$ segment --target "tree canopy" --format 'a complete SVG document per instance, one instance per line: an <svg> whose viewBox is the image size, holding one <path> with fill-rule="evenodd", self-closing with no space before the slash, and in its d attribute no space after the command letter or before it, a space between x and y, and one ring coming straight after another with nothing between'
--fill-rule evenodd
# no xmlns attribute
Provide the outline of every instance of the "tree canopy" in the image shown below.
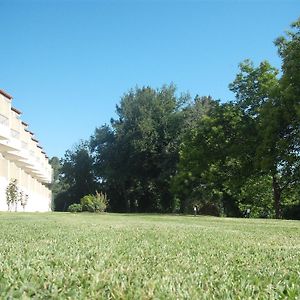
<svg viewBox="0 0 300 300"><path fill-rule="evenodd" d="M239 64L239 71L229 88L235 95L235 100L230 102L222 102L209 96L197 96L192 100L188 94L179 95L174 85L165 85L158 89L154 89L148 86L135 88L124 94L116 108L117 117L109 123L96 128L89 140L82 142L73 149L67 151L63 159L53 158L51 162L55 169L55 181L53 185L56 210L66 210L71 203L78 203L83 196L100 191L108 194L108 210L118 212L190 212L195 205L201 213L214 215L243 216L246 210L254 217L300 218L299 188L300 174L300 20L292 24L291 29L284 37L279 37L275 42L282 61L281 72L265 61L255 66L249 59Z"/></svg>

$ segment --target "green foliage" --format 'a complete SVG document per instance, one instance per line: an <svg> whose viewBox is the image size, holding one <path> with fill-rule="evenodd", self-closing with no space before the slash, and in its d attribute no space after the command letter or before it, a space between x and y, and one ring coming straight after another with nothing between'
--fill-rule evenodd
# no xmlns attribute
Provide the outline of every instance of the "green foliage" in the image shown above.
<svg viewBox="0 0 300 300"><path fill-rule="evenodd" d="M246 208L251 207L251 216L258 216L265 215L282 217L282 206L290 202L287 190L295 190L300 181L300 117L299 88L300 80L298 64L300 54L299 21L293 24L295 31L288 33L288 38L281 38L276 41L283 63L282 68L283 72L282 77L278 79L278 71L265 61L255 67L251 61L247 60L240 64L240 70L230 88L236 95L236 103L231 103L210 105L210 109L203 110L195 114L192 122L183 136L180 151L180 160L177 174L173 179L172 189L176 196L182 199L181 204L182 210L188 210L192 203L196 202L203 206L223 208L226 215L238 215ZM221 199L221 204L216 199L216 195Z"/></svg>
<svg viewBox="0 0 300 300"><path fill-rule="evenodd" d="M59 194L64 191L65 187L60 177L61 167L61 162L58 157L52 157L49 161L53 171L52 181L49 185L49 189L51 190L52 194L51 209L52 211L56 210L55 206L55 202Z"/></svg>
<svg viewBox="0 0 300 300"><path fill-rule="evenodd" d="M180 134L184 120L184 114L183 109L188 96L177 97L175 86L169 85L156 90L149 87L136 88L123 96L117 108L118 119L112 120L111 127L106 126L96 129L95 133L91 140L91 148L95 154L96 162L95 166L103 188L108 194L111 201L111 208L116 211L142 212L159 211L171 211L174 198L170 192L169 187L170 178L176 171L176 165L178 161L178 150L180 139Z"/></svg>
<svg viewBox="0 0 300 300"><path fill-rule="evenodd" d="M82 205L80 204L73 203L75 204L71 204L68 208L68 211L72 213L82 212Z"/></svg>
<svg viewBox="0 0 300 300"><path fill-rule="evenodd" d="M6 189L6 202L8 207L8 211L11 211L14 206L15 210L16 212L18 209L18 203L20 203L24 211L27 204L29 196L19 189L17 179L12 179L8 185Z"/></svg>
<svg viewBox="0 0 300 300"><path fill-rule="evenodd" d="M106 194L105 194L101 192L100 193L96 192L96 195L87 195L82 198L81 201L82 210L84 211L93 212L104 212L106 209L108 205L108 200Z"/></svg>
<svg viewBox="0 0 300 300"><path fill-rule="evenodd" d="M236 79L229 86L230 90L235 93L236 97L237 103L242 109L245 113L255 118L259 116L263 105L273 98L274 93L278 87L278 81L277 76L279 72L266 61L261 62L258 67L254 67L254 64L250 60L246 60L239 64L240 72L236 75Z"/></svg>
<svg viewBox="0 0 300 300"><path fill-rule="evenodd" d="M66 211L69 205L75 203L79 203L81 198L85 195L95 193L97 186L97 179L94 172L94 161L87 142L81 142L71 150L66 151L64 158L60 161L59 174L56 178L57 183L53 186L55 189L54 202L55 210L60 211Z"/></svg>
<svg viewBox="0 0 300 300"><path fill-rule="evenodd" d="M54 213L42 214L28 214L0 213L0 238L1 242L0 261L0 299L199 299L296 299L300 297L299 257L300 235L300 222L294 221L243 219L159 215L75 214Z"/></svg>
<svg viewBox="0 0 300 300"><path fill-rule="evenodd" d="M17 212L17 204L19 200L19 191L17 183L17 179L12 179L9 183L6 189L6 201L8 208L9 212L11 210L14 205Z"/></svg>
<svg viewBox="0 0 300 300"><path fill-rule="evenodd" d="M288 219L296 220L300 220L300 202L299 200L298 204L288 205L284 207L283 212L283 218Z"/></svg>
<svg viewBox="0 0 300 300"><path fill-rule="evenodd" d="M19 199L18 199L23 209L24 212L25 210L25 208L28 202L29 196L22 191L20 191L19 194Z"/></svg>
<svg viewBox="0 0 300 300"><path fill-rule="evenodd" d="M240 196L239 201L239 207L241 211L246 211L248 208L250 211L250 217L275 217L275 212L273 204L272 177L267 175L263 176L258 176L253 176L248 178L248 179L242 187Z"/></svg>
<svg viewBox="0 0 300 300"><path fill-rule="evenodd" d="M255 160L257 171L273 178L271 184L273 191L273 203L276 217L279 218L282 214L282 206L285 202L284 195L284 191L292 186L296 186L300 181L300 141L299 137L300 131L300 105L299 100L300 92L299 88L300 84L299 60L300 56L300 31L299 20L292 25L294 31L287 34L287 38L283 37L277 39L276 43L280 55L283 60L282 65L282 69L283 73L281 78L277 78L278 71L272 67L266 62L262 63L256 68L248 61L240 65L241 71L237 76L234 82L230 86L231 90L236 93L237 104L243 109L244 113L249 115L256 122L254 124L259 138L256 147Z"/></svg>
<svg viewBox="0 0 300 300"><path fill-rule="evenodd" d="M297 208L299 196L300 167L300 25L300 20L292 24L292 30L275 41L282 61L282 74L265 60L256 66L249 60L242 62L238 74L229 87L236 97L234 102L221 103L209 97L196 96L192 102L188 95L177 96L175 85L170 85L156 89L145 87L132 89L122 97L117 109L117 118L111 120L111 124L98 127L88 142L83 142L71 151L67 151L59 166L59 160L53 158L52 162L55 170L59 170L58 186L53 185L56 210L66 210L70 204L79 202L84 195L93 195L97 189L105 192L110 200L109 210L119 212L191 212L193 205L198 205L201 213L208 214L234 216L242 216L244 209L250 209L252 217L265 216L282 217L283 210ZM86 198L85 210L95 210L92 198Z"/></svg>
<svg viewBox="0 0 300 300"><path fill-rule="evenodd" d="M181 211L189 211L191 207L196 202L205 212L212 211L214 214L239 215L240 213L234 199L240 187L252 169L252 162L250 158L254 149L251 146L255 139L255 135L252 135L249 118L243 115L240 109L231 103L225 104L219 104L216 100L206 114L199 114L198 118L194 118L194 122L193 129L185 132L183 136L180 151L180 161L178 165L178 171L172 180L172 190L181 200Z"/></svg>

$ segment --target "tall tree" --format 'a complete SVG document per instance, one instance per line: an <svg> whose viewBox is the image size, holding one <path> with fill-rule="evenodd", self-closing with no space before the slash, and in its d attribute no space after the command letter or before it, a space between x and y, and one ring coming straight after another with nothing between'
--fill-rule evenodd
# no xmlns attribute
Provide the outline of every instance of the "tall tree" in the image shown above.
<svg viewBox="0 0 300 300"><path fill-rule="evenodd" d="M85 195L95 193L98 185L94 172L93 163L93 158L90 152L89 146L87 142L82 142L75 146L73 150L67 150L64 157L61 162L60 174L59 176L60 184L64 186L63 191L56 195L55 202L55 209L65 211L69 205L75 203L79 203L81 198Z"/></svg>
<svg viewBox="0 0 300 300"><path fill-rule="evenodd" d="M267 62L263 62L256 68L248 61L241 65L241 72L237 75L236 79L230 86L231 90L236 93L237 103L254 119L259 137L259 142L256 149L256 164L259 170L272 178L273 200L276 218L282 217L282 197L286 189L299 182L300 176L299 168L300 166L299 146L300 120L299 115L300 108L299 96L300 76L299 68L300 46L299 32L300 22L298 21L291 26L297 31L288 33L288 38L282 37L276 40L276 44L279 50L279 53L283 60L282 67L282 77L278 79L278 71L270 66Z"/></svg>
<svg viewBox="0 0 300 300"><path fill-rule="evenodd" d="M179 134L181 130L184 115L182 110L187 97L177 97L175 87L171 85L156 90L149 87L137 88L124 95L117 107L118 118L111 122L112 128L104 127L96 130L95 134L92 138L92 146L96 153L100 177L107 187L118 187L118 193L110 196L120 199L125 205L127 211L149 212L154 211L171 211L173 198L169 188L170 176L175 172L178 159ZM124 208L123 203L120 207ZM115 203L117 202L111 199Z"/></svg>
<svg viewBox="0 0 300 300"><path fill-rule="evenodd" d="M49 186L52 192L52 210L55 210L54 200L60 192L62 192L64 189L59 177L61 166L59 158L54 156L54 157L51 158L49 162L51 166L53 171L52 180L51 184Z"/></svg>
<svg viewBox="0 0 300 300"><path fill-rule="evenodd" d="M291 30L287 32L285 37L279 37L275 42L278 48L278 52L282 60L282 76L280 80L280 97L278 103L275 103L280 119L282 129L280 133L280 146L284 149L281 153L282 159L280 163L281 172L285 179L281 188L289 190L287 194L297 191L300 181L300 17L297 21L291 24ZM298 210L300 210L300 199L298 196Z"/></svg>
<svg viewBox="0 0 300 300"><path fill-rule="evenodd" d="M249 124L245 121L245 117L240 109L231 103L223 104L217 102L210 104L210 109L206 109L206 113L200 113L195 125L188 131L184 135L181 146L180 153L180 161L177 174L173 179L173 190L181 200L181 210L185 211L195 204L199 205L201 209L210 208L206 213L210 213L219 214L223 212L227 215L239 215L239 210L237 205L236 196L237 192L243 181L252 168L252 163L251 154L252 148L248 144L253 141L249 137L251 133Z"/></svg>
<svg viewBox="0 0 300 300"><path fill-rule="evenodd" d="M129 145L117 139L115 133L111 127L107 125L96 128L96 129L90 140L90 143L94 159L94 166L95 174L100 185L101 190L107 193L109 200L109 209L116 212L124 212L129 210L129 204L130 200L127 196L126 192L129 179L128 177L128 170L130 170L130 160L128 159L129 149Z"/></svg>

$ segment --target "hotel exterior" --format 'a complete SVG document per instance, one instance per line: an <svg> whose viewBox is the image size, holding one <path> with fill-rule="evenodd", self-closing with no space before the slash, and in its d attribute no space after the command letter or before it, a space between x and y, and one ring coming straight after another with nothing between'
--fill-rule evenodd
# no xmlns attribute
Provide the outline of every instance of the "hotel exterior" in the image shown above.
<svg viewBox="0 0 300 300"><path fill-rule="evenodd" d="M11 210L24 211L34 211L45 212L51 210L51 192L47 186L51 183L52 175L52 169L47 156L40 145L32 132L28 129L28 125L20 119L21 112L12 107L12 97L4 91L0 90L0 211L8 211L6 191L10 182L15 181L18 188L18 195L21 195L19 199L26 199L26 205L19 203L11 208Z"/></svg>

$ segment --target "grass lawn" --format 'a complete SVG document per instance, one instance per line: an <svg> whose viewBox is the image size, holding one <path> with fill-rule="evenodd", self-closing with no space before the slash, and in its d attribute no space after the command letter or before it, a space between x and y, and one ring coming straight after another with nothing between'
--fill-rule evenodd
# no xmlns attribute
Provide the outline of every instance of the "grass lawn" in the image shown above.
<svg viewBox="0 0 300 300"><path fill-rule="evenodd" d="M48 299L213 299L300 299L300 221L240 219L182 216L106 214L34 213L0 213L0 299L27 298Z"/></svg>

